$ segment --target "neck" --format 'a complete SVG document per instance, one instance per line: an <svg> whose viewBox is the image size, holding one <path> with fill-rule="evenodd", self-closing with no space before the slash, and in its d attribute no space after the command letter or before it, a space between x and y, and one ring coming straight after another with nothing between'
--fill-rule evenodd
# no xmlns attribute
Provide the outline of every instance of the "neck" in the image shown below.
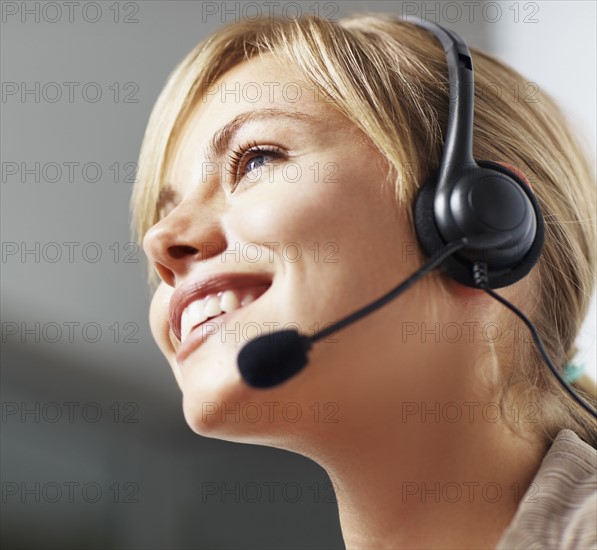
<svg viewBox="0 0 597 550"><path fill-rule="evenodd" d="M513 518L519 503L538 469L545 452L544 446L538 443L533 445L507 429L504 422L491 423L483 419L470 423L436 423L433 413L407 427L408 434L401 425L402 433L390 438L386 429L375 431L368 427L360 441L350 438L340 438L336 440L352 440L351 448L337 449L318 462L326 469L336 490L341 527L347 549L380 548L494 548Z"/></svg>

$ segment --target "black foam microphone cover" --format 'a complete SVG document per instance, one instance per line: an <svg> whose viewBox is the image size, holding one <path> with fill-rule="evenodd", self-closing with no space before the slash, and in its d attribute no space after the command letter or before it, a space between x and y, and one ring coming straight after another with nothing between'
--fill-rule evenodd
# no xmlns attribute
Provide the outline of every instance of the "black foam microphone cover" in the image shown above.
<svg viewBox="0 0 597 550"><path fill-rule="evenodd" d="M307 353L312 345L311 339L292 329L287 329L263 335L251 341L242 348L238 356L238 365L241 375L247 384L256 388L267 388L275 386L289 379L302 370L308 363Z"/></svg>

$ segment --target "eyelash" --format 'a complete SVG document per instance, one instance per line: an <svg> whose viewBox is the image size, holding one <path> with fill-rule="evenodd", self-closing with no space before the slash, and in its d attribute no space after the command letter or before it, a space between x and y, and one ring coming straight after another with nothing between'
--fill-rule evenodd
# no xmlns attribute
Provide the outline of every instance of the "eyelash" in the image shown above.
<svg viewBox="0 0 597 550"><path fill-rule="evenodd" d="M254 141L241 146L236 149L231 151L231 153L228 157L230 161L230 167L228 171L233 180L232 193L236 189L237 185L244 176L242 172L249 161L256 157L265 155L273 157L275 159L279 159L283 157L282 151L279 147L271 146L260 146Z"/></svg>

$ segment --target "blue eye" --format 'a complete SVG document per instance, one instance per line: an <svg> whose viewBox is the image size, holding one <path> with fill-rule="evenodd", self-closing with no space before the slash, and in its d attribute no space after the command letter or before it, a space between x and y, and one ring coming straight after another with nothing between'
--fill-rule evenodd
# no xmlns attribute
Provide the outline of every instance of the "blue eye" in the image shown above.
<svg viewBox="0 0 597 550"><path fill-rule="evenodd" d="M259 155L254 157L247 162L245 166L244 173L245 175L254 170L262 166L266 163L266 159L270 159L274 158L270 155Z"/></svg>
<svg viewBox="0 0 597 550"><path fill-rule="evenodd" d="M252 176L253 182L261 177L261 171L255 171L274 160L284 158L285 156L281 149L273 146L263 147L258 146L254 141L253 144L246 145L237 150L232 151L232 153L229 157L231 162L229 172L232 177L232 193L241 180L253 172L256 173Z"/></svg>

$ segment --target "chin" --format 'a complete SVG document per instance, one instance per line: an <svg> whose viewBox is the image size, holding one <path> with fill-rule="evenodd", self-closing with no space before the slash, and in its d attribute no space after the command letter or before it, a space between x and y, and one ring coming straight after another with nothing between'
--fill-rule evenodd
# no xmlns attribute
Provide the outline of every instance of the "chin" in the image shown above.
<svg viewBox="0 0 597 550"><path fill-rule="evenodd" d="M242 410L243 403L251 400L250 389L243 382L235 366L229 361L204 359L200 360L195 353L186 360L182 367L183 414L188 425L195 433L208 437L224 437L227 433L231 435L241 430L242 415L235 416L234 410Z"/></svg>
<svg viewBox="0 0 597 550"><path fill-rule="evenodd" d="M184 397L183 411L186 422L189 427L195 434L205 437L238 443L262 445L281 448L288 448L288 437L283 426L275 422L270 422L266 419L261 421L252 421L247 418L247 414L254 415L256 410L264 407L260 401L254 400L245 402L231 401L210 402L207 407L203 407L203 403L191 398ZM238 411L238 417L234 416L235 406ZM230 411L226 416L225 411Z"/></svg>
<svg viewBox="0 0 597 550"><path fill-rule="evenodd" d="M234 361L214 361L209 364L209 360L204 360L199 364L198 360L190 357L182 368L188 370L183 377L183 411L186 422L192 431L201 436L237 442L255 442L264 438L267 439L274 427L275 422L271 422L266 413L267 407L264 403L276 401L276 397L270 392L251 388L243 381Z"/></svg>
<svg viewBox="0 0 597 550"><path fill-rule="evenodd" d="M291 450L297 448L297 443L314 430L320 430L329 426L313 423L313 415L310 376L299 377L288 384L269 389L256 389L249 386L243 381L234 362L230 364L195 365L195 375L185 377L183 388L183 411L186 422L192 431L201 436L239 443L256 444ZM320 413L322 418L330 413L322 409Z"/></svg>

